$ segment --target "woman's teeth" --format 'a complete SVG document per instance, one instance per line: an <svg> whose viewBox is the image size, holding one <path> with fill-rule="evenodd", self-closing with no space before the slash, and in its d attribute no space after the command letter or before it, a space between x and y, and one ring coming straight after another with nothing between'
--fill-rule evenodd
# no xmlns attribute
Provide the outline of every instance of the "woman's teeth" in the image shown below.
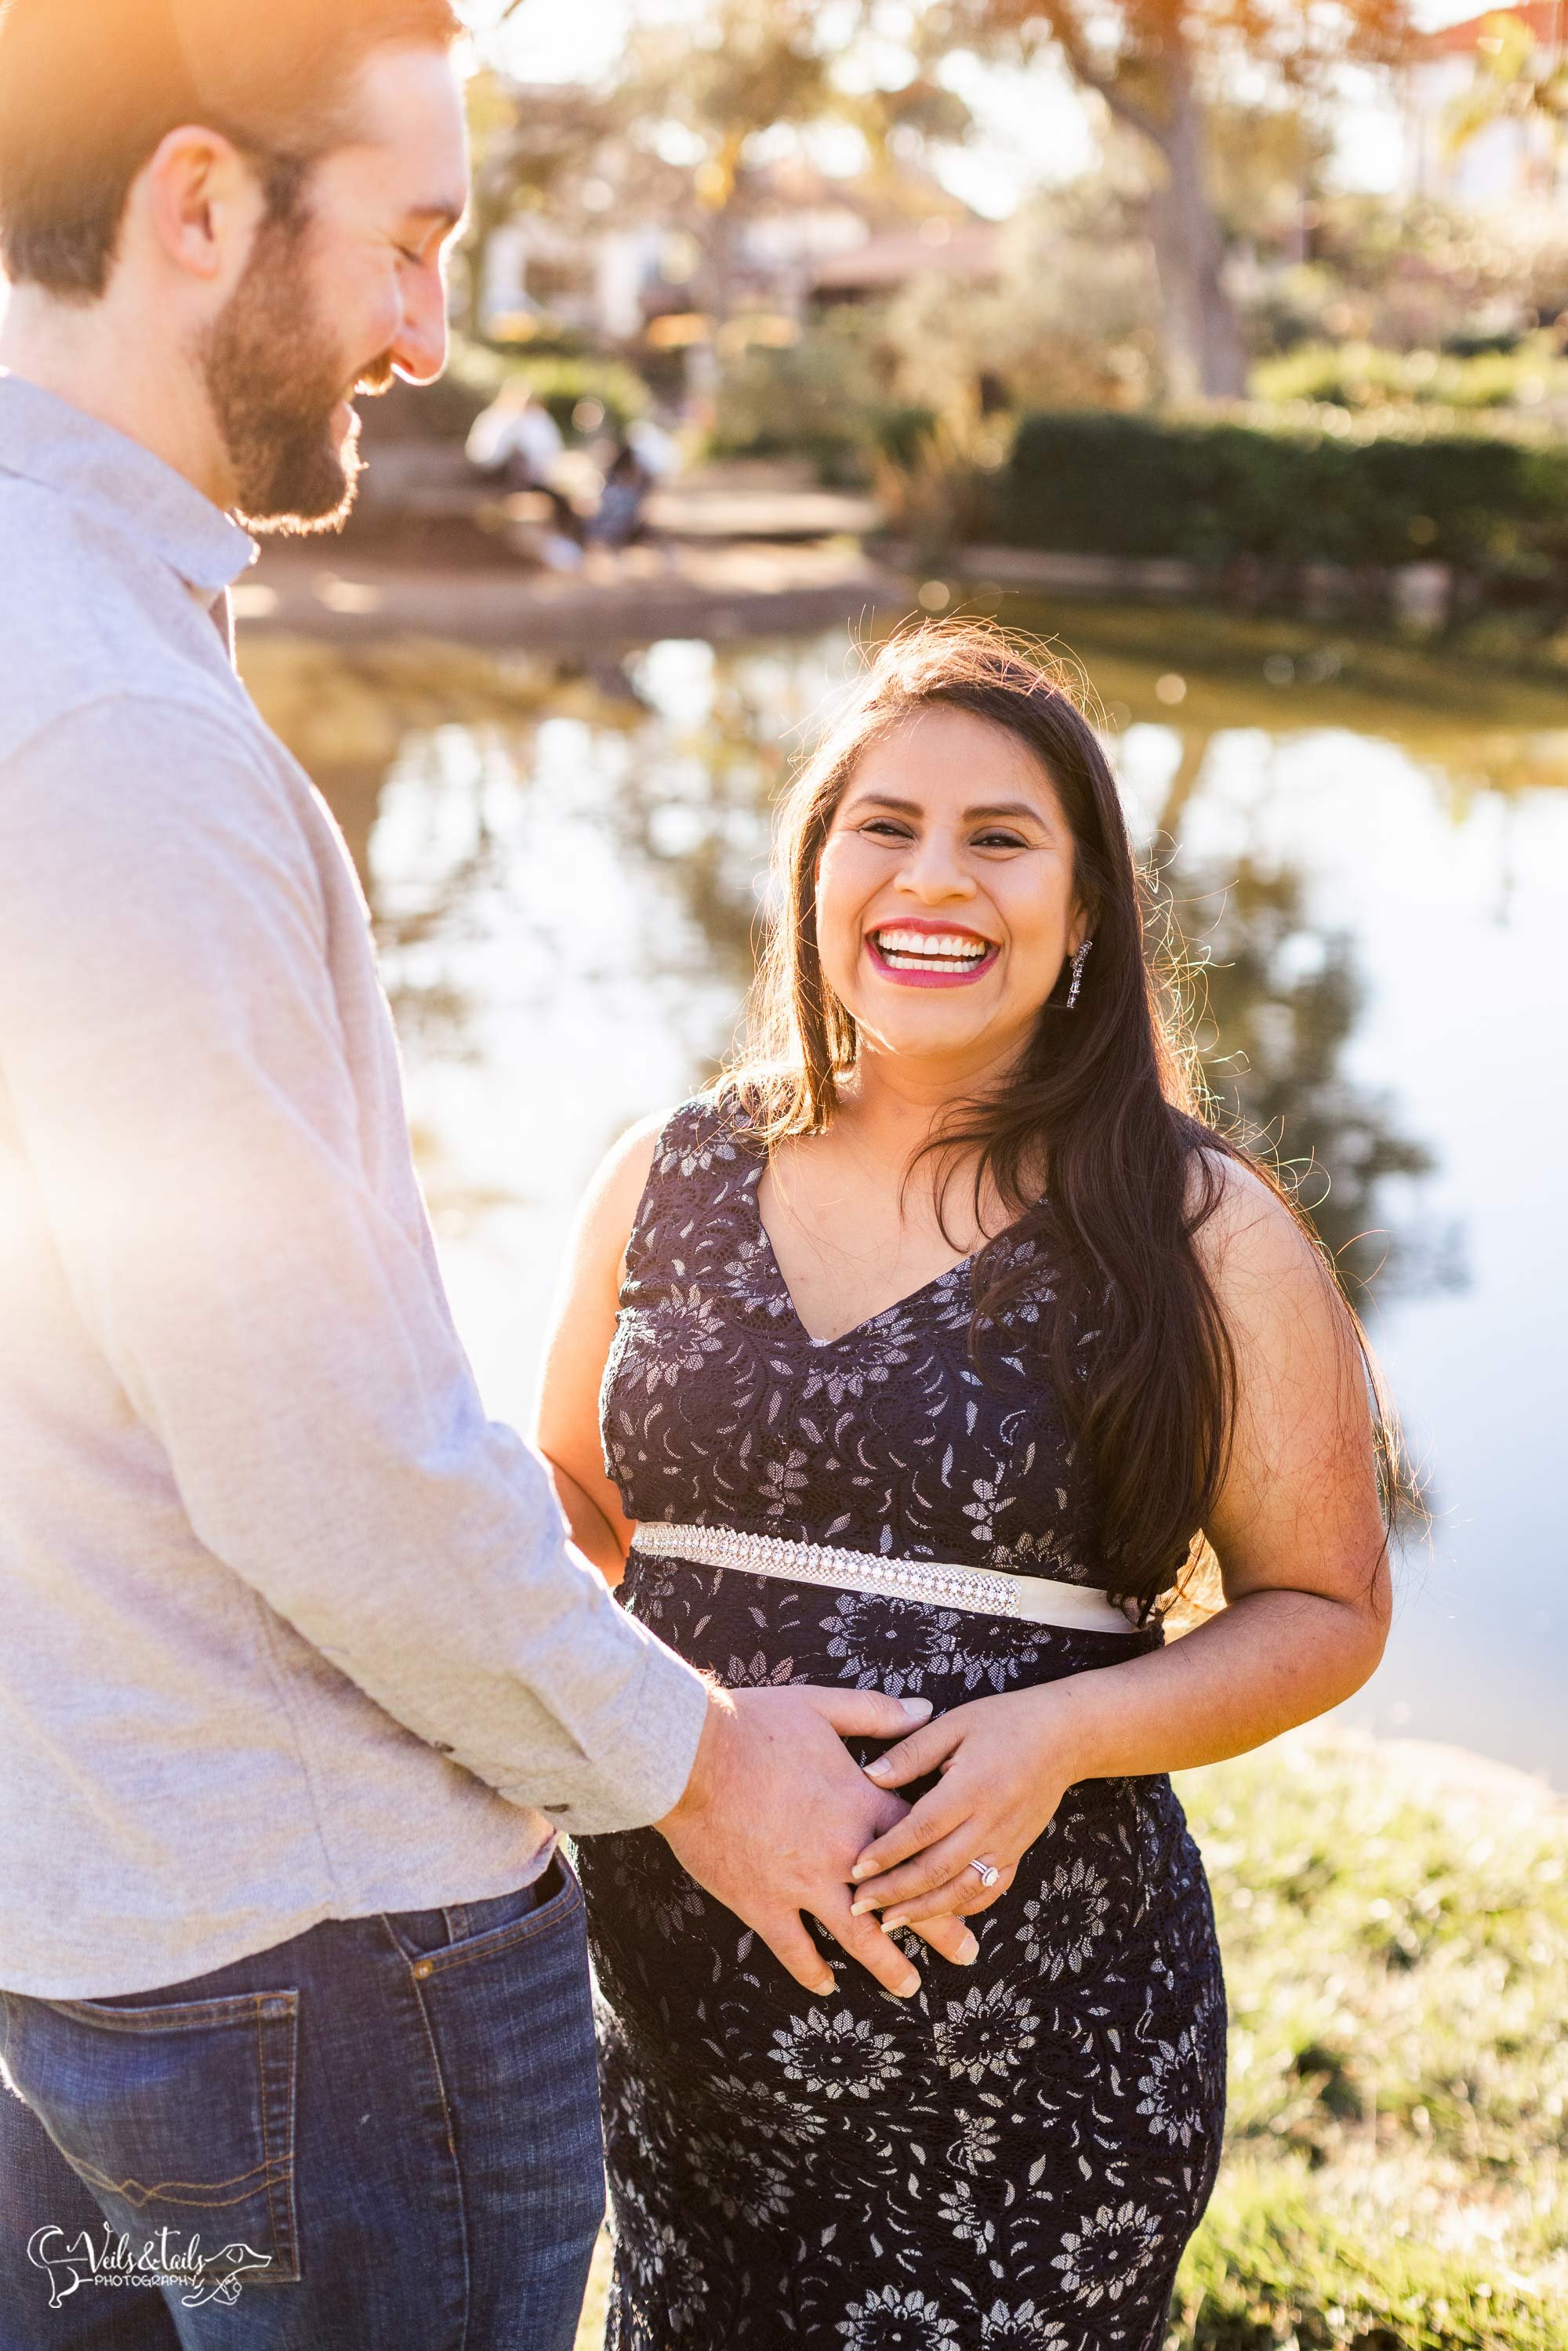
<svg viewBox="0 0 1568 2351"><path fill-rule="evenodd" d="M974 969L990 953L990 943L967 935L948 935L885 929L872 935L883 960L895 969L920 969L952 973Z"/></svg>

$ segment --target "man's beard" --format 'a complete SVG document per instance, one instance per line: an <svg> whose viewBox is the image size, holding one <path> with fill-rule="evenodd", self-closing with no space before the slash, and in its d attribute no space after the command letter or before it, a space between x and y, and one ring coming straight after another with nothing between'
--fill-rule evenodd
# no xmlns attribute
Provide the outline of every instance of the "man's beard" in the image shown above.
<svg viewBox="0 0 1568 2351"><path fill-rule="evenodd" d="M308 263L308 221L291 216L267 221L259 230L244 277L205 339L201 356L206 387L235 482L234 509L243 522L260 531L305 535L340 529L354 503L363 468L357 446L358 419L341 446L333 440L332 416L348 392L341 348L314 311ZM360 372L359 386L383 391L393 378L392 361L386 355Z"/></svg>

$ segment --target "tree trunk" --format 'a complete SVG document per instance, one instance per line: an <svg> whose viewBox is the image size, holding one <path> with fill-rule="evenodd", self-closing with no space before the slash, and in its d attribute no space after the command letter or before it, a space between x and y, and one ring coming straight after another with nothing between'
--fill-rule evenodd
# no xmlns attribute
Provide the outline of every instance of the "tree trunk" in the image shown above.
<svg viewBox="0 0 1568 2351"><path fill-rule="evenodd" d="M1165 175L1149 198L1149 223L1164 306L1164 338L1170 389L1176 399L1241 397L1246 391L1247 360L1239 318L1222 278L1224 251L1218 225L1205 185L1202 114L1185 47L1173 44L1165 65L1166 102L1157 124L1141 108L1133 120L1156 146ZM1117 104L1113 89L1105 92L1114 111Z"/></svg>

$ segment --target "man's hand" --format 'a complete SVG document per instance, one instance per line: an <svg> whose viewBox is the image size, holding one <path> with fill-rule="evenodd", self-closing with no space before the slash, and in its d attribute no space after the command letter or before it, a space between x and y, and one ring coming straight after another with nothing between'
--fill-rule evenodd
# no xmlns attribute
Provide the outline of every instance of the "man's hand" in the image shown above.
<svg viewBox="0 0 1568 2351"><path fill-rule="evenodd" d="M896 1738L916 1727L931 1711L925 1700L899 1700L874 1692L796 1686L731 1693L715 1689L693 1773L679 1804L657 1824L687 1873L756 1930L798 1982L821 1994L831 1993L834 1980L800 1917L810 1913L889 1991L905 1998L918 1990L920 1978L900 1949L873 1918L852 1915L851 1869L859 1854L907 1807L867 1780L842 1743L846 1738ZM935 1920L926 1940L961 1964L974 1958L974 1939L959 1919Z"/></svg>

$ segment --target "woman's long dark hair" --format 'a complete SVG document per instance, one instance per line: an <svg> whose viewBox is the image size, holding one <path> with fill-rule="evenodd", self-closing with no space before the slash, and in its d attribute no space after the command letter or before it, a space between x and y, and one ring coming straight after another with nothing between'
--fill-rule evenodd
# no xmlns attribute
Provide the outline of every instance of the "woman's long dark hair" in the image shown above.
<svg viewBox="0 0 1568 2351"><path fill-rule="evenodd" d="M859 1051L855 1021L824 977L816 930L816 871L840 801L866 747L927 705L967 712L1017 737L1046 770L1074 836L1076 889L1093 940L1077 1006L1065 1010L1066 967L1008 1085L954 1112L929 1145L947 1167L973 1165L976 1205L998 1196L1015 1221L1009 1243L1032 1233L1048 1250L1061 1311L1051 1318L1051 1373L1075 1442L1086 1451L1104 1520L1107 1581L1145 1614L1184 1577L1224 1479L1235 1419L1237 1364L1224 1316L1193 1240L1224 1196L1226 1159L1246 1160L1316 1238L1270 1171L1204 1120L1204 1097L1175 987L1157 981L1147 943L1154 896L1135 864L1112 769L1064 675L1040 651L996 629L962 622L917 626L894 636L877 655L856 698L797 777L784 802L778 853L784 897L758 974L750 1050L730 1077L763 1145L828 1128ZM1031 1273L1014 1245L983 1249L975 1267L973 1349L983 1361L985 1335ZM1361 1329L1343 1294L1365 1369L1387 1512L1406 1489L1396 1435Z"/></svg>

